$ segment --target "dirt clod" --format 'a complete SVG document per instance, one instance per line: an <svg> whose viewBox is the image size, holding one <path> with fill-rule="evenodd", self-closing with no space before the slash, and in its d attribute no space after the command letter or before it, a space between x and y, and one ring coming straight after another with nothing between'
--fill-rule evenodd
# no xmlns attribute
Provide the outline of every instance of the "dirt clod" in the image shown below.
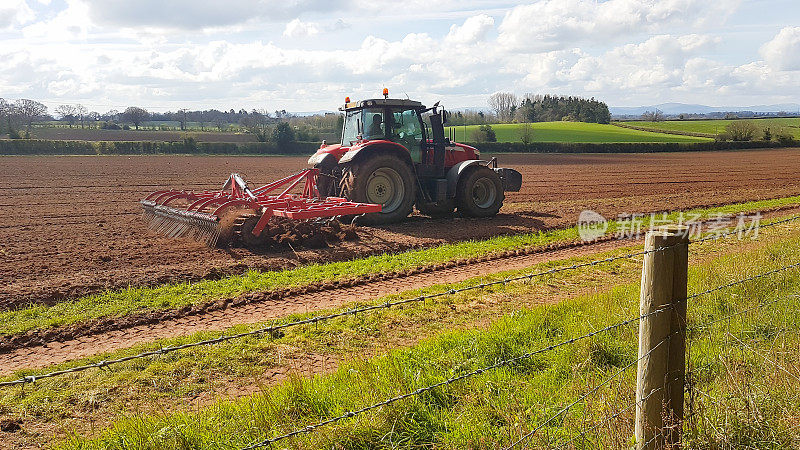
<svg viewBox="0 0 800 450"><path fill-rule="evenodd" d="M22 427L22 423L23 423L21 419L4 419L0 421L0 431L10 433L16 432L20 431Z"/></svg>

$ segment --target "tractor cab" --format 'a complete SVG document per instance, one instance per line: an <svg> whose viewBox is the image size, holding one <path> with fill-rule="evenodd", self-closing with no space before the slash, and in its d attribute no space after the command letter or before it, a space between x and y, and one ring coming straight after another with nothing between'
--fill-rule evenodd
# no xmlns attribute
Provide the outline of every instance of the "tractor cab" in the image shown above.
<svg viewBox="0 0 800 450"><path fill-rule="evenodd" d="M417 164L422 163L423 149L427 150L432 140L430 127L425 124L423 117L428 110L420 102L408 100L392 99L373 99L356 102L349 102L341 109L345 112L341 146L348 148L367 141L385 141L399 144L408 151L412 161Z"/></svg>
<svg viewBox="0 0 800 450"><path fill-rule="evenodd" d="M428 109L418 101L388 98L388 90L384 89L383 98L351 102L349 96L340 110L344 115L341 143L329 145L325 141L308 162L319 170L317 185L321 197L332 196L381 205L381 212L365 215L364 222L377 224L397 221L407 216L415 205L421 213L434 216L451 214L456 207L463 215L481 217L496 215L501 207L505 191L519 191L522 176L514 169L498 168L495 160L482 162L477 148L452 142L445 137L444 124L448 115L437 103Z"/></svg>

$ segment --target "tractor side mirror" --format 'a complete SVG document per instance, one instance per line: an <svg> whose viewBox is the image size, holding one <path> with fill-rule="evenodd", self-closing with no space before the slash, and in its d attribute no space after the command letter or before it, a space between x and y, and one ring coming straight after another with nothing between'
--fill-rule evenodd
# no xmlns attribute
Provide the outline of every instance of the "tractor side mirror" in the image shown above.
<svg viewBox="0 0 800 450"><path fill-rule="evenodd" d="M449 114L446 110L442 110L442 123L444 124L448 123Z"/></svg>

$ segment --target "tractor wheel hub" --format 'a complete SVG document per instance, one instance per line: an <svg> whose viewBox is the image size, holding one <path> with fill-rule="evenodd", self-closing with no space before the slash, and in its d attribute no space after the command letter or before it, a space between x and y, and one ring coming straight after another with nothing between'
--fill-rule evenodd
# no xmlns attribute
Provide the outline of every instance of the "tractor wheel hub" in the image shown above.
<svg viewBox="0 0 800 450"><path fill-rule="evenodd" d="M398 208L402 203L404 194L403 181L398 172L391 168L387 167L381 167L372 173L367 185L366 194L368 202L382 205L382 212L391 212Z"/></svg>

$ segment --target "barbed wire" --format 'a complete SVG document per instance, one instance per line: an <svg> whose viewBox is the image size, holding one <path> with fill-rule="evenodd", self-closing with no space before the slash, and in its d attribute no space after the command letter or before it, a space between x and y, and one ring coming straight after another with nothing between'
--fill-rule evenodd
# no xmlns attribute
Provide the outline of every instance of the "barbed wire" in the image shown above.
<svg viewBox="0 0 800 450"><path fill-rule="evenodd" d="M637 401L634 401L624 408L619 410L594 426L581 432L567 441L554 448L554 450L560 450L577 439L585 436L591 432L598 429L631 409L647 400L656 393L663 390L663 386L652 390L648 395Z"/></svg>
<svg viewBox="0 0 800 450"><path fill-rule="evenodd" d="M518 361L562 347L624 326L665 311L672 308L661 308L638 316L577 337L508 359L499 361L493 364L446 380L423 388L381 401L372 405L353 411L349 411L340 415L293 431L276 437L267 439L243 448L241 450L250 450L263 447L294 436L314 431L320 427L348 418L376 409L409 397L415 396L439 387L446 385L504 366L512 364Z"/></svg>
<svg viewBox="0 0 800 450"><path fill-rule="evenodd" d="M663 387L659 387L642 399L632 403L608 417L594 426L584 431L554 448L554 450L559 450L577 439L590 433L618 417L625 412L647 399L656 392L663 390ZM719 322L765 307L784 299L782 296L769 301L763 302L749 308L697 325L687 327L687 332L694 330L708 328ZM750 348L750 350L767 360L769 359L754 349ZM776 363L770 361L778 367L781 367ZM789 374L797 379L795 374Z"/></svg>
<svg viewBox="0 0 800 450"><path fill-rule="evenodd" d="M716 319L704 322L698 325L694 325L690 327L687 327L687 331L691 331L708 328L712 327L715 324L722 321L728 320L732 318L763 307L776 303L785 298L779 297L770 301L764 302L749 308L742 310L736 312Z"/></svg>
<svg viewBox="0 0 800 450"><path fill-rule="evenodd" d="M394 397L354 411L349 411L341 415L300 428L279 436L261 441L243 448L242 450L250 450L267 446L279 441L314 431L319 428L390 404L483 373L562 346L571 344L578 341L664 311L672 308L662 308L644 315L618 323L600 330L509 359L500 361L494 364ZM553 273L580 268L661 251L685 244L681 243L671 246L666 246L605 259L547 270L542 272L514 277L422 297L431 298L472 289L528 279ZM620 369L611 376L588 391L531 431L505 449L509 450L524 442L527 448L527 440L539 430L606 385L632 366L648 356L670 338L673 333L643 355ZM688 296L686 300L727 288L799 266L799 263L759 274L719 286ZM724 234L712 236L691 243L715 240L730 235L740 233L742 230L735 230ZM771 223L764 226L772 226L800 218L800 215ZM593 428L594 429L619 416L625 410L621 410ZM645 400L659 390L655 390L642 399L628 406L626 410ZM557 448L561 448L581 436L585 436L587 430ZM401 302L419 301L419 297ZM645 446L660 436L656 434ZM370 308L380 308L379 304Z"/></svg>
<svg viewBox="0 0 800 450"><path fill-rule="evenodd" d="M771 363L777 368L781 370L795 379L800 381L800 376L787 370L787 369L780 364L774 361L767 356L763 354L757 350L748 345L740 339L735 336L729 332L725 332L730 336L741 344L745 348L762 358L767 362Z"/></svg>
<svg viewBox="0 0 800 450"><path fill-rule="evenodd" d="M503 285L517 281L523 281L571 270L575 270L625 259L629 259L665 250L681 244L659 247L654 249L644 250L582 263L559 267L541 271L468 286L461 288L455 288L433 294L423 295L393 302L389 301L365 307L356 308L321 316L317 316L280 325L273 325L245 332L229 335L223 335L219 337L176 346L170 346L125 357L92 363L34 376L26 376L15 380L0 382L0 388L19 384L32 383L40 379L49 378L96 368L102 368L136 359L163 355L172 352L205 345L210 345L251 336L261 335L296 326L322 322L338 318L376 310L386 309L405 304L422 302L432 299L455 294L499 285Z"/></svg>
<svg viewBox="0 0 800 450"><path fill-rule="evenodd" d="M704 242L716 240L733 235L737 235L744 232L742 229L737 226L737 227L730 231L719 233L714 234L698 239L690 241L690 244L696 244ZM766 224L762 225L759 222L758 228L760 229L772 227L781 224L789 222L800 219L800 215L796 215L791 217L775 221L770 222Z"/></svg>
<svg viewBox="0 0 800 450"><path fill-rule="evenodd" d="M606 385L635 364L647 357L665 342L669 340L676 332L671 333L654 346L647 352L630 363L621 368L608 378L583 394L574 401L566 406L536 427L508 446L503 450L510 450L524 441L523 448L527 448L527 441L537 432L549 423L568 411L573 407L598 391L602 387ZM645 315L648 316L669 310L670 308L661 308Z"/></svg>
<svg viewBox="0 0 800 450"><path fill-rule="evenodd" d="M643 444L642 444L641 448L646 448L654 441L660 437L664 436L663 435L663 430L658 433L657 433L647 441Z"/></svg>
<svg viewBox="0 0 800 450"><path fill-rule="evenodd" d="M732 282L712 288L687 296L686 301L695 298L728 288L758 279L766 277L770 275L788 270L794 268L800 267L800 262L786 266L749 277Z"/></svg>
<svg viewBox="0 0 800 450"><path fill-rule="evenodd" d="M528 448L527 440L529 439L546 425L571 409L576 405L598 391L602 387L608 384L614 379L640 361L646 358L665 342L669 341L672 337L680 332L680 330L676 330L669 334L646 353L623 367L608 378L602 382L586 392L577 399L565 407L535 428L507 447L502 450L510 450L523 441L526 441L523 448ZM658 309L647 314L647 316L654 315L672 309L672 307L668 307ZM647 400L652 393L640 401ZM663 388L659 388L652 391L654 392Z"/></svg>

